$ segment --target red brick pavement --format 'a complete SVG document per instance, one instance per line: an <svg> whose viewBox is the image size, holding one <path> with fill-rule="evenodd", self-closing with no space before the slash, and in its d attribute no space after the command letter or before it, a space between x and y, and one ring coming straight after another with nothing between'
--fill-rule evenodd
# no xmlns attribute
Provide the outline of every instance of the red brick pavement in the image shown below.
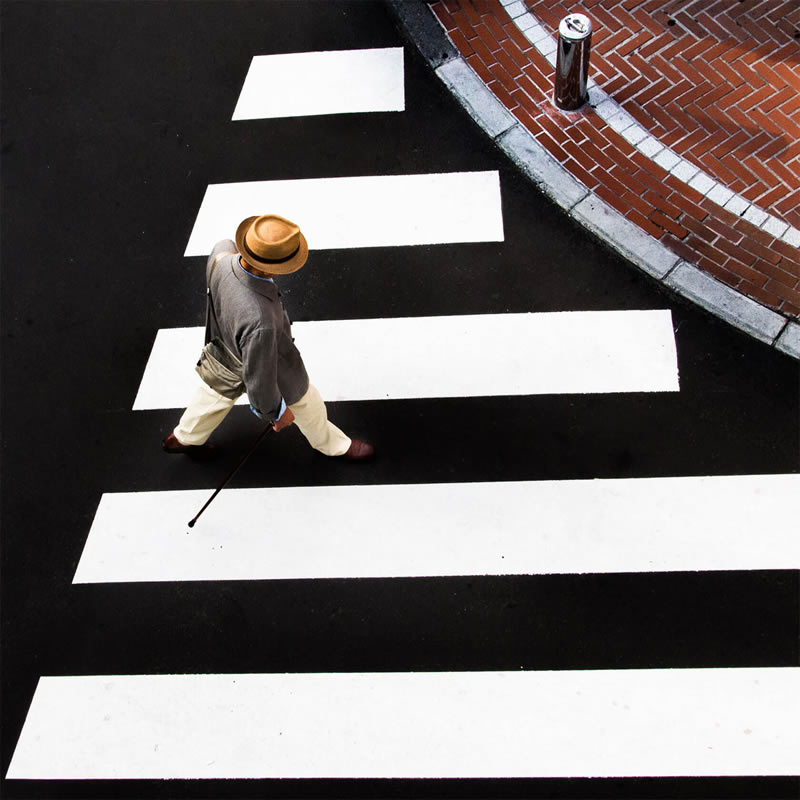
<svg viewBox="0 0 800 800"><path fill-rule="evenodd" d="M527 0L527 6L552 33L567 12L582 11L594 21L591 75L639 124L675 151L742 196L790 224L800 227L800 9L797 0L587 0L571 5L555 0ZM553 68L522 34L498 0L438 0L430 5L460 53L498 98L564 167L596 194L680 256L762 304L794 318L800 317L800 251L715 204L647 158L588 107L576 113L563 113L552 104Z"/></svg>
<svg viewBox="0 0 800 800"><path fill-rule="evenodd" d="M800 32L800 4L795 0L758 0L723 2L719 0L608 2L587 1L583 4L593 20L593 77L616 101L656 138L739 194L795 227L800 227L800 42L793 35ZM527 7L550 29L555 29L561 19L575 8L569 3L547 0L528 0Z"/></svg>

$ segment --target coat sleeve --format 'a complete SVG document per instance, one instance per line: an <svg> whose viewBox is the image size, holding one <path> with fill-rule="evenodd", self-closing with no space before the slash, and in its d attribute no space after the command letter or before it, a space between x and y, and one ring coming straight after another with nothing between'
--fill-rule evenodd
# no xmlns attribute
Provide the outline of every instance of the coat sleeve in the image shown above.
<svg viewBox="0 0 800 800"><path fill-rule="evenodd" d="M277 420L281 406L282 398L277 379L278 361L278 348L275 332L267 328L260 328L247 336L242 343L243 379L250 403L259 416L268 421Z"/></svg>

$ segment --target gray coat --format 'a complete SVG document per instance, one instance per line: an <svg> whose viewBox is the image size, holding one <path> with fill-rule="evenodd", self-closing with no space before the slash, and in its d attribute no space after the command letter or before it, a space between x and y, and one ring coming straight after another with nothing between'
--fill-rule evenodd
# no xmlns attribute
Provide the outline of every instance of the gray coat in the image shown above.
<svg viewBox="0 0 800 800"><path fill-rule="evenodd" d="M241 268L235 243L230 239L216 244L207 262L206 275L213 301L213 312L209 304L206 320L206 344L216 338L243 364L239 367L222 348L216 348L214 356L228 367L242 374L242 379L251 405L266 420L277 419L282 397L288 406L301 399L308 389L309 381L302 359L291 334L291 323L282 304L277 286L271 281L258 278ZM211 275L214 261L219 253L227 254L221 256Z"/></svg>

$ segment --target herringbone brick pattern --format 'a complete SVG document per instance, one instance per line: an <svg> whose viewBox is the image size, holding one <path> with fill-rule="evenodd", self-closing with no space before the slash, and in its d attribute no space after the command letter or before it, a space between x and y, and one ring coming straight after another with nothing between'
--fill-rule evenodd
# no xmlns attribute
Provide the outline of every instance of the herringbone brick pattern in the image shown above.
<svg viewBox="0 0 800 800"><path fill-rule="evenodd" d="M578 113L562 113L552 102L554 68L522 34L498 0L437 0L430 5L456 47L495 95L558 161L593 192L683 258L758 302L793 317L800 317L800 251L715 204L646 157L587 106ZM628 55L652 40L656 24L654 4L633 0L609 3L588 1L568 8L569 12L583 9L595 20L598 7L616 9L640 20L647 31L639 31ZM628 35L621 30L614 34L599 34L599 40L607 39L605 54L624 79L615 89L597 81L616 98L617 92L636 82L640 74L612 50ZM787 166L787 174L775 175L769 187L785 194L763 207L779 216L776 204L798 188L797 179ZM531 0L529 5L545 23L562 18L560 0ZM785 58L769 67L788 81L797 68L796 60ZM693 129L674 144L676 151L691 159L692 137L699 134ZM784 162L796 169L799 153L795 142L780 151ZM710 149L695 151L720 159L722 139L708 138ZM716 6L733 7L734 2L695 0L704 3L709 16ZM673 66L667 76L677 82L695 73L690 70L675 76ZM784 18L776 35L795 35ZM761 98L752 107L763 111L769 101ZM669 17L663 28L677 27L677 17ZM740 138L725 137L727 144L740 147ZM754 0L744 0L741 4L753 14ZM652 122L640 117L642 126L654 133ZM740 174L737 163L729 162L734 177ZM726 184L724 177L707 168L709 174ZM697 56L686 55L686 64L696 64ZM673 46L681 40L667 30ZM695 4L689 0L680 4L684 10ZM784 6L782 0L759 5ZM545 13L539 5L555 10ZM787 221L794 207L783 216ZM637 92L646 91L643 83Z"/></svg>
<svg viewBox="0 0 800 800"><path fill-rule="evenodd" d="M589 0L576 4L554 0L527 0L526 5L552 31L566 14L581 9L593 19L592 77L652 135L737 193L795 227L800 227L800 1L791 0L674 0L665 3L658 0Z"/></svg>

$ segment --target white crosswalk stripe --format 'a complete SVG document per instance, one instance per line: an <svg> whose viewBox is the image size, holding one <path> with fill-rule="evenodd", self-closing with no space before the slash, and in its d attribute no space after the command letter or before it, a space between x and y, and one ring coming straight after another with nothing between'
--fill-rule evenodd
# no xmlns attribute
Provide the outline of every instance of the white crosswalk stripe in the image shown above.
<svg viewBox="0 0 800 800"><path fill-rule="evenodd" d="M232 118L236 120L366 112L403 111L405 106L403 47L389 48L279 54L254 57L247 75Z"/></svg>
<svg viewBox="0 0 800 800"><path fill-rule="evenodd" d="M311 379L327 401L415 398L625 392L670 392L679 390L677 358L670 311L638 311L570 312L296 322L292 328ZM202 328L160 329L133 406L134 410L185 406L198 379L192 368L203 345Z"/></svg>
<svg viewBox="0 0 800 800"><path fill-rule="evenodd" d="M40 679L7 775L10 779L474 778L725 776L779 776L800 774L800 668L729 668L530 671L45 676ZM310 486L224 490L191 532L186 523L208 497L209 490L105 493L102 497L73 580L77 584L163 582L740 571L800 569L800 540L785 523L800 515L800 474L461 483ZM666 309L443 316L296 322L294 332L312 381L328 401L680 391L673 317ZM185 257L204 256L248 215L276 212L301 224L312 250L501 242L505 236L498 171L251 181L208 185L185 250ZM403 111L405 107L403 47L254 56L231 120ZM198 379L193 370L203 343L202 327L159 329L132 410L184 408Z"/></svg>
<svg viewBox="0 0 800 800"><path fill-rule="evenodd" d="M800 538L784 524L785 518L800 518L800 474L781 475L442 484L422 484L231 489L220 494L197 526L187 533L187 522L208 497L209 491L186 491L107 494L103 495L73 582L77 583L398 577L575 573L614 573L717 570L800 569Z"/></svg>
<svg viewBox="0 0 800 800"><path fill-rule="evenodd" d="M386 175L247 182L209 185L185 251L186 256L207 255L218 241L231 237L242 219L255 214L278 213L300 225L312 250L494 241L504 240L498 172L489 171L412 175Z"/></svg>
<svg viewBox="0 0 800 800"><path fill-rule="evenodd" d="M161 675L42 677L9 771L10 778L67 779L289 778L352 777L367 778L679 776L690 775L793 775L800 771L800 668L654 670L295 674Z"/></svg>

